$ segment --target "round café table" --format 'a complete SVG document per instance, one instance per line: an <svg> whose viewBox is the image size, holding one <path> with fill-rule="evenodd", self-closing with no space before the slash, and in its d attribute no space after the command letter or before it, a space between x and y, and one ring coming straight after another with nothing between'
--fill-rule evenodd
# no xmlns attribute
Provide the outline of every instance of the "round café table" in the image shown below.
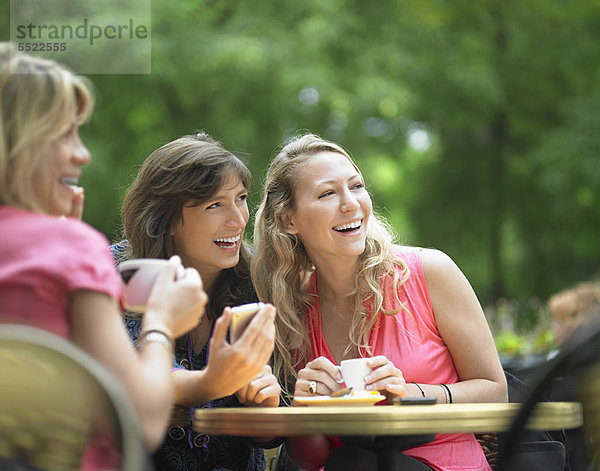
<svg viewBox="0 0 600 471"><path fill-rule="evenodd" d="M249 436L263 435L294 436L316 434L339 435L401 435L473 432L501 432L507 430L521 405L517 403L470 403L466 404L404 405L347 407L308 406L269 408L232 408L194 409L194 429L198 432L216 435ZM576 402L543 402L538 404L526 428L541 430L551 430L577 428L583 424L582 405Z"/></svg>
<svg viewBox="0 0 600 471"><path fill-rule="evenodd" d="M320 434L346 436L377 436L386 440L388 446L379 447L380 469L392 469L397 447L391 446L390 441L396 437L410 440L411 436L422 443L432 440L435 434L446 433L463 433L502 432L508 430L520 407L519 403L471 403L467 404L399 405L341 407L337 406L310 406L263 408L235 408L195 409L193 427L196 432L212 435L251 436L296 436ZM527 425L528 429L551 430L577 428L583 424L582 404L575 402L541 402L537 406Z"/></svg>

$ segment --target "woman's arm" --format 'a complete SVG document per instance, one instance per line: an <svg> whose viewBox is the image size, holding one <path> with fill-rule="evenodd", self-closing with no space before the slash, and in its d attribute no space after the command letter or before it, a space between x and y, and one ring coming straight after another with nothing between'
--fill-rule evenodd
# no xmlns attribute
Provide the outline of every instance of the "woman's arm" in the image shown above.
<svg viewBox="0 0 600 471"><path fill-rule="evenodd" d="M94 357L121 380L134 405L143 436L149 449L153 450L162 442L170 416L173 394L170 373L172 362L172 351L160 342L143 342L136 353L123 323L121 311L117 300L105 294L84 290L74 291L70 298L70 320L72 328L71 340ZM180 335L196 324L204 309L207 298L198 275L187 271L182 281L174 281L175 267L167 267L160 275L151 294L142 327L150 325L159 326L171 331L176 335Z"/></svg>
<svg viewBox="0 0 600 471"><path fill-rule="evenodd" d="M268 362L274 347L274 329L275 309L272 305L268 304L255 315L242 336L232 345L225 339L231 316L230 308L226 308L223 313L215 322L212 338L209 343L209 355L207 367L200 371L177 370L172 372L175 389L174 403L181 406L193 407L217 398L229 396L248 385L263 369Z"/></svg>
<svg viewBox="0 0 600 471"><path fill-rule="evenodd" d="M493 338L481 306L469 282L451 258L439 250L423 249L421 253L422 264L438 329L451 354L459 376L459 382L450 386L453 402L506 402L508 398L506 381ZM440 401L445 402L445 393L439 385L421 385L427 395L435 396Z"/></svg>

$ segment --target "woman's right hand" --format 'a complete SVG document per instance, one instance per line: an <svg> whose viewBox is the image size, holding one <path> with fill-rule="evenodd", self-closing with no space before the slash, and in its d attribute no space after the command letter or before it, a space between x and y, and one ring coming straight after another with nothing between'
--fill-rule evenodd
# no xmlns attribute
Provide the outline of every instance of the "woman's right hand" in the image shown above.
<svg viewBox="0 0 600 471"><path fill-rule="evenodd" d="M329 395L341 388L342 376L337 366L325 357L319 357L306 364L304 368L299 371L295 386L294 396ZM314 381L315 391L311 393L310 386Z"/></svg>
<svg viewBox="0 0 600 471"><path fill-rule="evenodd" d="M163 325L172 331L174 338L181 336L196 326L204 313L208 297L204 290L200 276L195 268L186 268L176 280L176 273L182 270L181 259L177 256L172 256L169 264L160 272L149 296L146 312L144 316L144 325Z"/></svg>
<svg viewBox="0 0 600 471"><path fill-rule="evenodd" d="M222 315L215 322L213 334L209 344L208 364L204 371L207 378L206 384L212 389L210 397L223 397L233 394L247 385L261 372L269 360L274 348L275 330L274 322L276 313L275 306L266 303L263 308L257 312L238 340L231 344L227 341L226 336L230 323L232 314L230 308L225 308Z"/></svg>
<svg viewBox="0 0 600 471"><path fill-rule="evenodd" d="M278 407L280 400L281 388L276 378L273 374L270 365L266 364L263 368L261 372L249 383L235 393L241 403L247 406Z"/></svg>

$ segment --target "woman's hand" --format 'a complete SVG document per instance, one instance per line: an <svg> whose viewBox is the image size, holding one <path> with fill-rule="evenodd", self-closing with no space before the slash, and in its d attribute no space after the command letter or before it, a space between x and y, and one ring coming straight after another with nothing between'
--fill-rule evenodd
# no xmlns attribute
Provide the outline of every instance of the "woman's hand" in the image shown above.
<svg viewBox="0 0 600 471"><path fill-rule="evenodd" d="M279 403L281 388L276 378L272 373L270 365L265 365L262 370L250 383L243 387L235 393L241 403L248 406L278 407Z"/></svg>
<svg viewBox="0 0 600 471"><path fill-rule="evenodd" d="M342 376L337 366L324 357L320 357L308 363L304 368L299 371L295 386L294 396L329 395L341 388Z"/></svg>
<svg viewBox="0 0 600 471"><path fill-rule="evenodd" d="M406 383L401 371L388 359L384 355L380 355L368 359L367 364L373 371L365 377L365 389L368 391L382 391L385 395L390 403L393 396L404 396Z"/></svg>
<svg viewBox="0 0 600 471"><path fill-rule="evenodd" d="M83 211L85 198L84 189L83 187L72 187L73 195L72 206L71 213L66 216L71 217L82 220Z"/></svg>
<svg viewBox="0 0 600 471"><path fill-rule="evenodd" d="M144 318L144 325L163 325L172 331L174 338L181 336L196 326L204 312L208 297L204 290L200 276L194 268L186 268L176 280L176 273L182 270L181 259L177 256L172 256L169 265L162 269L157 278L150 293Z"/></svg>
<svg viewBox="0 0 600 471"><path fill-rule="evenodd" d="M270 304L266 304L254 317L240 338L232 344L227 341L226 336L230 323L232 314L230 308L225 308L222 315L216 320L212 337L209 344L209 355L207 367L204 371L207 378L206 384L210 386L210 398L222 397L231 395L248 385L263 371L269 360L274 348L275 328L274 324L276 309Z"/></svg>

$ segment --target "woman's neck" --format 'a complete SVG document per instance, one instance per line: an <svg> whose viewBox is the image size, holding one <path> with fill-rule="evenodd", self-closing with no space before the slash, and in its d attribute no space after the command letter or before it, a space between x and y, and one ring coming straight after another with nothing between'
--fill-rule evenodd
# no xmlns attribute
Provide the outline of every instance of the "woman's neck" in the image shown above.
<svg viewBox="0 0 600 471"><path fill-rule="evenodd" d="M354 292L356 284L357 266L357 261L355 258L353 263L341 263L339 262L315 264L317 276L317 289L320 298L325 299L341 301L346 300L352 296Z"/></svg>
<svg viewBox="0 0 600 471"><path fill-rule="evenodd" d="M180 255L182 259L182 262L185 268L195 268L198 272L202 280L204 291L211 296L215 285L216 281L223 270L221 269L216 269L210 270L206 268L208 267L202 265L197 261L193 259L188 259Z"/></svg>
<svg viewBox="0 0 600 471"><path fill-rule="evenodd" d="M210 295L212 295L214 286L217 279L220 273L221 272L207 274L199 272L203 283L203 287L206 293Z"/></svg>

